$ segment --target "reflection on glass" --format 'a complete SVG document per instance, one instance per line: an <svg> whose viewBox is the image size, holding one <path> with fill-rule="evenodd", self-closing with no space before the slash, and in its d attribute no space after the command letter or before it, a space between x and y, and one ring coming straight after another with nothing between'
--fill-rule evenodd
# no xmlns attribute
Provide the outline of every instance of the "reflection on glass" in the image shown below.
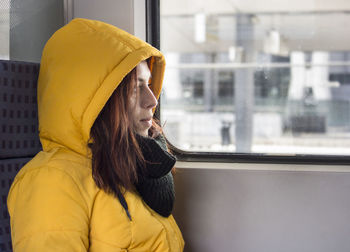
<svg viewBox="0 0 350 252"><path fill-rule="evenodd" d="M46 42L56 30L64 25L63 1L59 0L10 0L0 0L0 59L8 59L17 61L40 62L41 54L44 46Z"/></svg>

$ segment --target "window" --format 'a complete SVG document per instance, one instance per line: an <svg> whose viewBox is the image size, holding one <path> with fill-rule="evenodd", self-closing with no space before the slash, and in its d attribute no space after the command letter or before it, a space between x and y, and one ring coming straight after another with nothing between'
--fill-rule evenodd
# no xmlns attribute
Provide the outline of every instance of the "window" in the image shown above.
<svg viewBox="0 0 350 252"><path fill-rule="evenodd" d="M0 59L7 59L19 61L40 62L41 54L44 46L46 42L56 30L64 25L64 5L62 0L0 0Z"/></svg>
<svg viewBox="0 0 350 252"><path fill-rule="evenodd" d="M313 0L281 1L229 1L225 0L189 1L182 0L178 1L162 0L160 4L160 48L167 60L167 68L165 76L165 87L162 94L161 119L168 140L176 147L184 151L203 153L226 153L286 155L304 154L317 155L334 155L345 156L350 154L350 46L347 28L350 24L350 2L342 1L317 1Z"/></svg>

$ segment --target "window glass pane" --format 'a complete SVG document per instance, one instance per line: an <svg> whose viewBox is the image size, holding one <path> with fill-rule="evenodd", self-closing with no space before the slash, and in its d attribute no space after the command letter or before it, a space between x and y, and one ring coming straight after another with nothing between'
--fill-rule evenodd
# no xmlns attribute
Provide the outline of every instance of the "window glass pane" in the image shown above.
<svg viewBox="0 0 350 252"><path fill-rule="evenodd" d="M0 59L8 59L20 61L36 62L40 62L41 54L44 46L46 42L56 30L64 25L64 21L63 0L0 0Z"/></svg>
<svg viewBox="0 0 350 252"><path fill-rule="evenodd" d="M8 59L9 57L9 37L10 17L10 0L4 0L0 1L0 59Z"/></svg>
<svg viewBox="0 0 350 252"><path fill-rule="evenodd" d="M278 0L257 1L249 0L242 1L234 0L181 1L161 0L161 50L166 55L167 67L165 78L165 87L162 94L161 118L166 135L172 144L183 150L203 152L211 151L216 152L288 154L350 155L350 48L348 27L350 26L350 2L338 0L333 1L299 0L294 1Z"/></svg>

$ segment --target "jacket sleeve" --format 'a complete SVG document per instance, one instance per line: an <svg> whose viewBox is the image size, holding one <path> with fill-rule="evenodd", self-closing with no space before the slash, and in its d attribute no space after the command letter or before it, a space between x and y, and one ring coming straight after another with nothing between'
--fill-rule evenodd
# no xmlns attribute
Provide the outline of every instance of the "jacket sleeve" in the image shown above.
<svg viewBox="0 0 350 252"><path fill-rule="evenodd" d="M13 249L14 252L54 252L58 251L83 252L88 251L89 245L88 235L89 231L89 209L81 190L70 175L63 171L50 167L43 167L27 172L21 177L15 180L8 197L8 206L11 219L11 230Z"/></svg>

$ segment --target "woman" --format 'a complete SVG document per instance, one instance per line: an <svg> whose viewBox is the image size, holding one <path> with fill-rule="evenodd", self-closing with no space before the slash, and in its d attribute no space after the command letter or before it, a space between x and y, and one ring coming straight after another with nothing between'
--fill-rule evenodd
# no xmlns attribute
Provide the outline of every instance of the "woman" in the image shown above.
<svg viewBox="0 0 350 252"><path fill-rule="evenodd" d="M73 252L90 251L106 252L127 251L182 251L184 243L180 232L171 214L174 197L173 183L171 170L175 162L174 157L166 151L165 142L159 126L153 121L152 116L160 93L165 64L164 58L160 52L146 43L115 27L101 22L83 19L75 19L52 36L45 46L42 57L38 86L39 130L43 151L39 153L18 173L9 193L8 206L11 219L11 229L14 252L67 251Z"/></svg>

